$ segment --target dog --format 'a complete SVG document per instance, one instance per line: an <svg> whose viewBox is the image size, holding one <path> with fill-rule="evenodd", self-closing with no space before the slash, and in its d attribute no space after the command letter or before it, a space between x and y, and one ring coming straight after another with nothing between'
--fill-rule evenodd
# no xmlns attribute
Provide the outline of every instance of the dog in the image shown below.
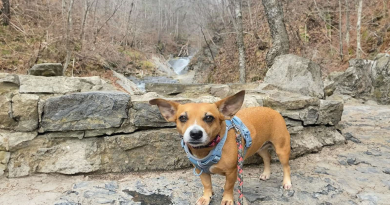
<svg viewBox="0 0 390 205"><path fill-rule="evenodd" d="M257 153L262 157L264 164L264 171L260 176L260 180L265 180L269 179L271 174L270 165L271 157L268 151L268 145L272 144L283 167L283 189L290 189L292 185L291 183L289 162L290 152L290 135L287 129L284 119L280 113L270 108L262 107L256 107L241 109L245 95L245 91L241 91L234 95L223 99L214 103L191 103L183 104L158 98L148 101L152 105L157 105L163 117L169 122L175 122L179 134L183 137L182 146L187 148L188 153L199 159L207 157L224 139L224 143L219 161L211 166L208 170L204 170L198 166L195 166L196 175L200 175L201 181L204 187L203 196L197 200L196 205L209 205L213 193L211 179L211 174L219 174L226 177L221 205L234 205L233 191L237 176L237 162L238 150L236 142L236 135L234 129L228 130L226 120L232 120L234 116L238 117L250 132L251 142L250 147L246 150L245 159Z"/></svg>

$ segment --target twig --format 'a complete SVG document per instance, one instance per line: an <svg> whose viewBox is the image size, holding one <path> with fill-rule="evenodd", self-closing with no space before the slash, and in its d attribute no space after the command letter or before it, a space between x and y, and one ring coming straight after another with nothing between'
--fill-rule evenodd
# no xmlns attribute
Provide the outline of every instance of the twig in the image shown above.
<svg viewBox="0 0 390 205"><path fill-rule="evenodd" d="M201 31L203 35L205 41L208 47L212 57L214 64L215 66L216 64L213 53L209 44L207 41L207 40L203 31L203 29L201 26Z"/></svg>

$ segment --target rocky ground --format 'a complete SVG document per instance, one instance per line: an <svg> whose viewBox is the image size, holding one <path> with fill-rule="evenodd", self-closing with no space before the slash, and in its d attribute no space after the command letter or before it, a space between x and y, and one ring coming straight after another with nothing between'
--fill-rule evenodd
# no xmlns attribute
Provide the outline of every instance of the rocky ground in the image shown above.
<svg viewBox="0 0 390 205"><path fill-rule="evenodd" d="M273 163L271 179L265 182L258 180L260 174L259 167L250 166L244 168L245 176L245 195L249 204L358 204L390 204L390 106L364 105L360 104L350 105L346 104L342 120L339 125L343 133L348 139L347 144L329 147L325 147L321 152L308 155L290 161L292 173L293 190L285 191L281 190L282 170L279 163ZM0 204L54 204L58 205L99 204L193 204L202 193L202 186L199 178L194 176L191 170L182 170L178 171L168 172L139 173L78 176L50 175L36 175L24 178L9 179L0 177ZM219 204L222 197L223 177L214 176L213 180L215 195L212 204Z"/></svg>

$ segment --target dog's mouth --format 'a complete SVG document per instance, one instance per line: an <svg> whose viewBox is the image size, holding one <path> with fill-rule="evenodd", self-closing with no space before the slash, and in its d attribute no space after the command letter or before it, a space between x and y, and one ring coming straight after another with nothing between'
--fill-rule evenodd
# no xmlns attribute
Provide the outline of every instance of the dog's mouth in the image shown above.
<svg viewBox="0 0 390 205"><path fill-rule="evenodd" d="M188 143L188 144L195 148L198 147L200 147L204 145L204 143L195 141L190 141L186 143Z"/></svg>

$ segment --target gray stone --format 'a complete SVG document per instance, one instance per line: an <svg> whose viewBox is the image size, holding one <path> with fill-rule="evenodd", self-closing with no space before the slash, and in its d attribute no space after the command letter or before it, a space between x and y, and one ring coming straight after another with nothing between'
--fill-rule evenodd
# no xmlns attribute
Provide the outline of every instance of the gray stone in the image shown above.
<svg viewBox="0 0 390 205"><path fill-rule="evenodd" d="M37 129L38 127L38 122L39 118L38 113L38 104L39 96L30 94L21 94L14 96L12 99L12 114L13 118L17 121L17 126L13 129L16 131L23 131L21 132L33 131Z"/></svg>
<svg viewBox="0 0 390 205"><path fill-rule="evenodd" d="M227 85L212 85L210 89L210 94L216 97L223 98L227 97L229 95L230 91L230 87Z"/></svg>
<svg viewBox="0 0 390 205"><path fill-rule="evenodd" d="M268 96L263 99L263 106L268 107L279 110L298 110L306 108L310 106L318 106L319 108L320 103L320 99L313 97L305 96L293 93L278 91L280 92L273 92L267 95Z"/></svg>
<svg viewBox="0 0 390 205"><path fill-rule="evenodd" d="M13 92L20 88L19 87L20 83L19 82L19 78L17 75L13 74L4 73L0 73L0 95L3 95L12 92Z"/></svg>
<svg viewBox="0 0 390 205"><path fill-rule="evenodd" d="M317 152L321 150L323 146L327 146L336 144L340 144L344 142L345 138L332 127L320 126L315 126L313 127L305 127L302 131L297 134L291 134L291 156L294 157L300 156L306 153Z"/></svg>
<svg viewBox="0 0 390 205"><path fill-rule="evenodd" d="M282 55L277 57L273 65L268 71L264 80L265 84L266 83L272 84L283 90L299 93L306 96L310 96L320 98L322 99L324 96L324 87L323 82L321 76L321 70L320 66L313 62L307 59L291 54L286 55Z"/></svg>
<svg viewBox="0 0 390 205"><path fill-rule="evenodd" d="M136 84L127 78L123 75L112 70L114 76L117 78L116 83L120 85L123 89L131 95L138 95L143 93L137 86Z"/></svg>
<svg viewBox="0 0 390 205"><path fill-rule="evenodd" d="M107 83L100 79L101 78L96 76L92 77L47 77L39 76L23 75L19 75L20 85L19 92L22 93L50 94L63 94L76 92L97 91L112 90L116 90L111 86L107 85Z"/></svg>
<svg viewBox="0 0 390 205"><path fill-rule="evenodd" d="M344 136L346 139L347 140L349 140L355 143L361 143L361 141L353 136L351 133L345 133Z"/></svg>
<svg viewBox="0 0 390 205"><path fill-rule="evenodd" d="M383 173L388 174L390 175L390 169L389 168L385 168L383 171Z"/></svg>
<svg viewBox="0 0 390 205"><path fill-rule="evenodd" d="M44 76L48 77L53 76L63 76L63 67L61 63L43 63L41 64L36 64L31 68L29 69L28 73L29 75L40 76Z"/></svg>
<svg viewBox="0 0 390 205"><path fill-rule="evenodd" d="M24 142L27 142L34 139L37 135L37 132L17 132L2 130L0 130L0 150L13 151L24 147L25 146Z"/></svg>
<svg viewBox="0 0 390 205"><path fill-rule="evenodd" d="M49 138L75 138L82 139L84 136L84 132L86 131L68 131L66 132L50 132L46 133L43 135L42 136Z"/></svg>
<svg viewBox="0 0 390 205"><path fill-rule="evenodd" d="M379 199L378 195L377 197L375 193L360 193L356 195L358 196L357 197L361 200L370 202L370 204L377 204L379 200Z"/></svg>
<svg viewBox="0 0 390 205"><path fill-rule="evenodd" d="M388 54L383 54L383 53L377 55L375 63L371 70L371 76L373 88L373 93L374 97L379 103L384 104L390 104L390 55Z"/></svg>
<svg viewBox="0 0 390 205"><path fill-rule="evenodd" d="M333 125L337 125L341 120L341 118L343 111L344 106L342 102L338 101L322 100L320 100L320 104L319 117L317 123L318 124Z"/></svg>
<svg viewBox="0 0 390 205"><path fill-rule="evenodd" d="M131 121L134 126L139 127L175 127L176 125L175 123L166 121L161 114L157 106L151 106L148 101L133 101L132 104L133 105L131 109Z"/></svg>
<svg viewBox="0 0 390 205"><path fill-rule="evenodd" d="M0 95L0 129L10 129L16 126L17 126L17 122L12 117L12 103L11 98L4 95Z"/></svg>
<svg viewBox="0 0 390 205"><path fill-rule="evenodd" d="M343 95L347 95L358 98L368 96L371 94L372 85L372 81L370 76L370 72L371 68L374 63L373 61L358 59L353 59L349 61L350 67L341 75L339 75L334 79L335 83L335 89L334 93L342 94Z"/></svg>
<svg viewBox="0 0 390 205"><path fill-rule="evenodd" d="M10 156L10 152L8 152L0 151L0 176L2 176L3 175L9 161Z"/></svg>
<svg viewBox="0 0 390 205"><path fill-rule="evenodd" d="M53 98L49 98L45 103L41 126L46 131L62 131L81 130L102 129L116 127L120 127L124 119L128 118L128 113L130 97L128 94L117 92L87 92L83 93L71 94Z"/></svg>
<svg viewBox="0 0 390 205"><path fill-rule="evenodd" d="M145 88L146 92L155 92L165 97L175 96L180 97L189 97L189 98L193 97L195 98L201 96L209 95L211 85L203 84L178 84L174 83L170 84L158 83L146 83Z"/></svg>

